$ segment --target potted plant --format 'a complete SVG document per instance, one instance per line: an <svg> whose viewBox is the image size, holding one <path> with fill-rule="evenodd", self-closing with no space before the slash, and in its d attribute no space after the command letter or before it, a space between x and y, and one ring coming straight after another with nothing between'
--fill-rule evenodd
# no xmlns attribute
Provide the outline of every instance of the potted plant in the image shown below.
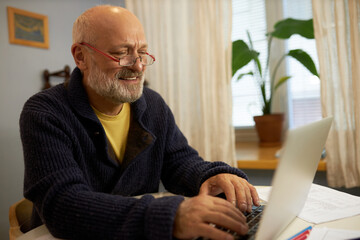
<svg viewBox="0 0 360 240"><path fill-rule="evenodd" d="M252 75L258 83L262 101L262 116L254 116L255 125L260 141L260 145L265 146L272 146L281 144L282 123L284 118L284 113L276 114L272 112L272 102L274 95L280 86L284 84L291 76L286 76L278 77L277 74L278 69L283 60L287 57L291 57L295 59L313 74L319 76L312 58L304 51L300 49L294 49L287 52L278 60L271 74L269 72L269 64L271 44L273 38L288 39L294 34L298 34L305 38L314 39L313 20L300 20L289 18L277 22L274 26L274 31L267 33L268 43L266 66L263 68L258 58L260 53L255 50L249 32L247 32L248 40L248 45L245 41L241 40L234 41L232 47L232 74L233 76L240 70L251 62L255 63L253 71L239 74L236 80L239 80L246 75ZM266 79L268 78L268 73L270 80L269 89L267 89ZM271 124L275 121L275 126Z"/></svg>

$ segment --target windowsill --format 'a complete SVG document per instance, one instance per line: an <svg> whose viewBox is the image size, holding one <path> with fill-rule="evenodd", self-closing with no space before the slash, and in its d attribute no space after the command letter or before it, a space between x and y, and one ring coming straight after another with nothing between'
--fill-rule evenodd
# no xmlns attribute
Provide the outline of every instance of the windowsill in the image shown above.
<svg viewBox="0 0 360 240"><path fill-rule="evenodd" d="M236 142L236 149L237 167L240 169L248 169L271 170L275 170L277 166L279 159L275 157L276 152L282 147L259 147L257 141L248 141L246 142ZM326 159L321 159L319 163L317 171L326 171Z"/></svg>

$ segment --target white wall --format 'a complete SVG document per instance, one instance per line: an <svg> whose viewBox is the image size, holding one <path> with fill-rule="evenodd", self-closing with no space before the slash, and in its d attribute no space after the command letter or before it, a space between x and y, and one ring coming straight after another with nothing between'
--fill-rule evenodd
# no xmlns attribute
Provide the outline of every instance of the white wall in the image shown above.
<svg viewBox="0 0 360 240"><path fill-rule="evenodd" d="M75 66L71 55L70 48L72 42L71 35L73 22L82 12L91 7L100 4L111 4L124 6L124 0L13 0L0 0L0 197L0 239L8 239L8 232L9 228L8 217L8 212L9 206L19 200L23 197L22 193L24 173L22 148L19 133L19 116L24 103L29 97L40 90L42 86L42 72L47 68L50 72L63 69L64 65L68 64L72 70ZM18 8L48 16L49 24L49 39L50 45L49 49L43 49L19 45L9 44L8 36L7 15L7 6Z"/></svg>

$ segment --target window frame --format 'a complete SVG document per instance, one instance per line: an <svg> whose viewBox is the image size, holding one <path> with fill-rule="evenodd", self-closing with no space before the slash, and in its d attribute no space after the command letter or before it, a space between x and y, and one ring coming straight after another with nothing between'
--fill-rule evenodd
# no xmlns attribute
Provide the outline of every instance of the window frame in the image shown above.
<svg viewBox="0 0 360 240"><path fill-rule="evenodd" d="M274 112L281 112L285 114L284 131L290 127L290 121L293 120L293 107L290 103L294 100L291 99L291 87L290 83L285 83L282 87L278 89L273 99L273 103L272 107ZM265 6L265 10L266 28L267 32L272 31L275 23L287 17L284 8L286 8L287 1L281 0L276 0L268 1L264 0ZM258 139L256 131L255 126L234 126L235 130L235 136L236 142L241 141L258 141ZM285 41L279 39L273 38L272 43L271 56L269 64L269 68L270 72L273 72L275 61L272 61L272 59L280 59L287 50L287 45ZM287 60L283 61L277 73L278 76L289 74L286 69L289 67L289 59L285 59Z"/></svg>

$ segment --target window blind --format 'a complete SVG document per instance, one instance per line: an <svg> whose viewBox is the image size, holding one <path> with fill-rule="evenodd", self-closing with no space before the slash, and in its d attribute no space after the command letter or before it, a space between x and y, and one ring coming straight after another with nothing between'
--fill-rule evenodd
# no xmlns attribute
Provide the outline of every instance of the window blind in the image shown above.
<svg viewBox="0 0 360 240"><path fill-rule="evenodd" d="M266 34L265 4L263 0L244 0L246 1L233 0L233 6L232 39L233 41L241 39L248 43L247 30L250 33L255 49L260 52L259 58L263 65L265 64L267 43L265 34ZM246 76L238 81L236 81L239 74L251 71L254 69L252 63L250 63L234 76L232 82L233 106L233 125L237 127L245 127L254 125L252 116L261 114L261 102L259 88L255 79L251 76Z"/></svg>
<svg viewBox="0 0 360 240"><path fill-rule="evenodd" d="M287 61L287 72L292 77L289 83L289 112L290 119L289 123L291 128L296 127L321 119L320 80L315 76L314 76L306 69L294 59L288 58ZM284 18L292 17L293 18L306 20L312 18L312 7L311 0L284 0ZM289 49L294 49L299 48L305 50L313 59L318 70L319 68L318 59L316 49L316 44L314 39L306 39L300 36L294 35L286 43L286 47Z"/></svg>

